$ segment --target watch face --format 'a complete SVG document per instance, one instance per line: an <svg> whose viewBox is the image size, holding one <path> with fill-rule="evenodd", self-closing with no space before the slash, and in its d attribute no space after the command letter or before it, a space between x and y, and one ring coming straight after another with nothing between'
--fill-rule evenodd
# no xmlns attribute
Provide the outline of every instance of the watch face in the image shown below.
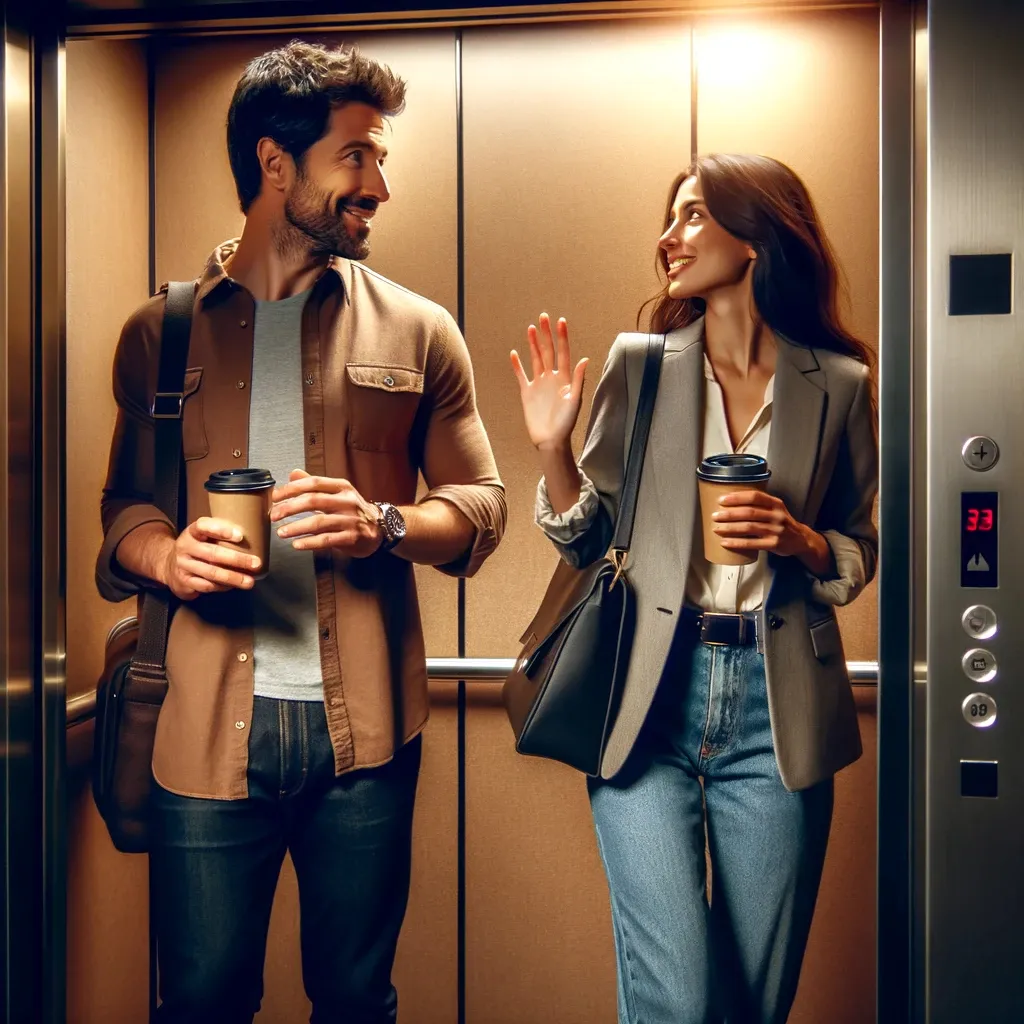
<svg viewBox="0 0 1024 1024"><path fill-rule="evenodd" d="M391 536L397 540L402 539L405 535L406 529L404 519L396 507L389 505L385 507L384 518L387 531Z"/></svg>

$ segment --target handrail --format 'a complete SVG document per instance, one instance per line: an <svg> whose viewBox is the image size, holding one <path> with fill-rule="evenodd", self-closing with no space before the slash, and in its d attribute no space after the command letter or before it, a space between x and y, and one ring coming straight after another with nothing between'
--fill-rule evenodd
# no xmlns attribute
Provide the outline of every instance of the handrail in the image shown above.
<svg viewBox="0 0 1024 1024"><path fill-rule="evenodd" d="M517 660L510 658L427 658L426 663L428 680L451 680L499 683L514 669ZM69 697L67 701L66 719L67 727L71 728L92 719L95 715L96 695L95 690ZM851 661L846 663L851 681L854 685L869 686L878 685L878 663L874 661Z"/></svg>
<svg viewBox="0 0 1024 1024"><path fill-rule="evenodd" d="M427 679L495 683L503 681L512 671L516 663L515 658L426 658ZM96 698L95 690L67 698L66 724L69 729L93 718L95 714ZM853 685L877 686L879 667L877 661L849 661L846 666ZM129 616L118 621L109 631L107 645L116 637L136 624L136 616Z"/></svg>

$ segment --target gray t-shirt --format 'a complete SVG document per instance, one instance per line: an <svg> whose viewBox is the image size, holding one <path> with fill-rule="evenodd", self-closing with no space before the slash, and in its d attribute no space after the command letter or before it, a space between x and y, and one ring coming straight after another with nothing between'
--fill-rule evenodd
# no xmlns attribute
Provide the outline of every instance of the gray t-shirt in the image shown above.
<svg viewBox="0 0 1024 1024"><path fill-rule="evenodd" d="M278 523L272 525L270 543L270 573L253 588L254 634L254 691L257 696L296 700L323 700L323 687L317 628L316 586L312 552L294 550L290 540L277 537ZM256 302L254 329L254 348L250 402L249 466L270 470L278 486L287 482L293 469L305 467L301 353L301 317L310 291L283 300Z"/></svg>

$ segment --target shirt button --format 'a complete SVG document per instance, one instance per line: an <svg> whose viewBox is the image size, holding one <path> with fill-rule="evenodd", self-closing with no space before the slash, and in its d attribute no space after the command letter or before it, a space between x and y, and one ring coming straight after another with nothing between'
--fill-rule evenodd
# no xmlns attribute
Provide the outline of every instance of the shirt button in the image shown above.
<svg viewBox="0 0 1024 1024"><path fill-rule="evenodd" d="M246 385L244 381L242 380L238 380L235 386L239 389L244 389Z"/></svg>
<svg viewBox="0 0 1024 1024"><path fill-rule="evenodd" d="M233 449L232 453L235 458L240 458L241 456L241 450L236 448L237 449Z"/></svg>
<svg viewBox="0 0 1024 1024"><path fill-rule="evenodd" d="M314 378L312 374L307 374L305 378L306 385L312 386L314 383Z"/></svg>
<svg viewBox="0 0 1024 1024"><path fill-rule="evenodd" d="M383 378L383 383L389 388L395 386L395 379L389 375Z"/></svg>
<svg viewBox="0 0 1024 1024"><path fill-rule="evenodd" d="M326 627L321 630L322 639L329 639L330 635L330 629Z"/></svg>
<svg viewBox="0 0 1024 1024"><path fill-rule="evenodd" d="M336 695L332 695L328 697L328 705L331 707L336 707L338 704L338 699Z"/></svg>
<svg viewBox="0 0 1024 1024"><path fill-rule="evenodd" d="M247 662L248 658L248 654L243 651L238 653L237 657L239 662Z"/></svg>
<svg viewBox="0 0 1024 1024"><path fill-rule="evenodd" d="M247 321L243 319L243 320L240 321L240 327L245 328L247 325Z"/></svg>
<svg viewBox="0 0 1024 1024"><path fill-rule="evenodd" d="M240 720L241 721L236 721L235 726L236 730L241 730L245 728L245 722Z"/></svg>

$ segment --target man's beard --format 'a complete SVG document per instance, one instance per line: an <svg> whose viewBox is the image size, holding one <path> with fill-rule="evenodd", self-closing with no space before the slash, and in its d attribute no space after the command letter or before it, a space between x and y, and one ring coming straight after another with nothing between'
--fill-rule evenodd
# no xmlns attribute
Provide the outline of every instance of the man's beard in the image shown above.
<svg viewBox="0 0 1024 1024"><path fill-rule="evenodd" d="M369 228L363 225L354 232L347 229L342 210L346 206L357 209L361 206L357 196L345 196L334 205L329 194L300 172L295 188L286 200L284 210L287 221L301 234L313 253L317 255L337 255L347 259L365 260L370 252L368 238Z"/></svg>

